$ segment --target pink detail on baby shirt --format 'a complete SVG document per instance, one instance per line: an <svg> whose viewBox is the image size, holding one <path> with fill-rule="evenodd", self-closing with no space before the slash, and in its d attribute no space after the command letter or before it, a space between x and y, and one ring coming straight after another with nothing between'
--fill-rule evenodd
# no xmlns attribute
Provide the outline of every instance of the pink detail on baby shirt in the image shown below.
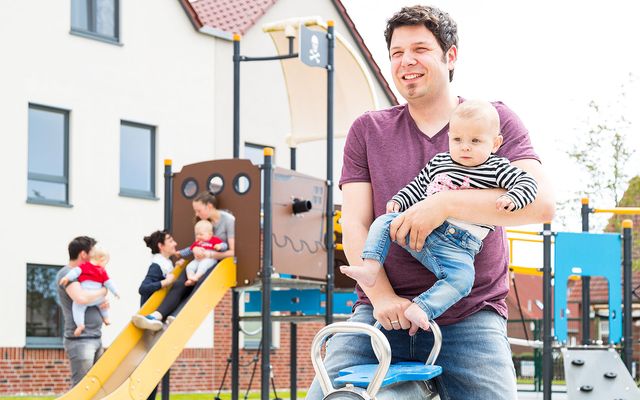
<svg viewBox="0 0 640 400"><path fill-rule="evenodd" d="M464 175L462 184L458 186L453 181L451 177L445 173L441 173L436 175L435 175L431 183L428 184L427 189L427 196L430 196L441 191L470 189L470 178Z"/></svg>

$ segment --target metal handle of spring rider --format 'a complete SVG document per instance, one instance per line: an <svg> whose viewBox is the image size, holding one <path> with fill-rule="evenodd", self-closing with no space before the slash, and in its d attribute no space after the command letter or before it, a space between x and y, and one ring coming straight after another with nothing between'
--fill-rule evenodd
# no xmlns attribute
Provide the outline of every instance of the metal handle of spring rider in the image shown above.
<svg viewBox="0 0 640 400"><path fill-rule="evenodd" d="M331 335L338 333L345 333L366 334L370 336L373 349L378 360L379 364L371 381L366 390L367 394L372 398L375 398L389 369L391 360L391 349L388 340L380 330L380 325L377 321L375 326L357 322L339 322L327 326L320 330L316 335L313 340L311 348L311 356L313 367L317 374L318 380L324 395L327 395L335 390L323 362L321 355L321 349L327 338ZM442 340L442 335L439 327L435 322L429 321L430 328L434 335L434 344L425 365L433 365L438 357L441 348Z"/></svg>
<svg viewBox="0 0 640 400"><path fill-rule="evenodd" d="M434 344L425 364L426 365L434 365L437 358L440 352L442 343L442 334L440 329L438 325L433 321L429 321L430 330L431 330L434 336ZM382 326L377 320L373 327L380 329ZM374 346L374 353L376 353L376 357L380 360L380 358Z"/></svg>

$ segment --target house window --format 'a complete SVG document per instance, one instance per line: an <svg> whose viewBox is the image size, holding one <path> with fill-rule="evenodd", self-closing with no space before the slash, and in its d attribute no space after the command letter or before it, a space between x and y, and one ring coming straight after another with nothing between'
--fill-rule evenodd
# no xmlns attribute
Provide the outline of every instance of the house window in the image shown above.
<svg viewBox="0 0 640 400"><path fill-rule="evenodd" d="M241 330L242 334L240 336L241 344L241 348L251 350L255 350L259 348L262 337L261 326L262 328L262 323L260 319L246 319L241 321ZM271 349L278 349L280 346L280 322L272 322L272 340ZM240 315L250 317L260 316L260 312L249 312L245 311L245 301L240 301ZM248 296L261 296L261 292L255 291L245 291L243 295L246 301L248 300ZM279 313L275 312L271 315L276 315Z"/></svg>
<svg viewBox="0 0 640 400"><path fill-rule="evenodd" d="M119 41L119 0L71 0L71 32L77 33L99 39L115 42Z"/></svg>
<svg viewBox="0 0 640 400"><path fill-rule="evenodd" d="M30 347L57 347L62 346L62 342L63 322L61 310L57 303L57 288L56 275L61 267L59 266L32 264L27 264L27 271L26 328L26 344Z"/></svg>
<svg viewBox="0 0 640 400"><path fill-rule="evenodd" d="M31 203L58 205L68 205L68 160L69 138L69 112L64 110L30 104L28 118L28 189L27 201Z"/></svg>
<svg viewBox="0 0 640 400"><path fill-rule="evenodd" d="M262 145L249 143L245 143L244 150L244 158L249 160L255 165L264 164L264 148L272 148L274 151L272 159L272 163L275 164L275 151L274 147Z"/></svg>
<svg viewBox="0 0 640 400"><path fill-rule="evenodd" d="M598 328L598 337L600 341L601 339L604 344L608 343L609 339L609 320L604 318L600 318L602 319L599 319Z"/></svg>
<svg viewBox="0 0 640 400"><path fill-rule="evenodd" d="M120 138L120 195L125 196L155 199L155 127L144 125L121 121Z"/></svg>

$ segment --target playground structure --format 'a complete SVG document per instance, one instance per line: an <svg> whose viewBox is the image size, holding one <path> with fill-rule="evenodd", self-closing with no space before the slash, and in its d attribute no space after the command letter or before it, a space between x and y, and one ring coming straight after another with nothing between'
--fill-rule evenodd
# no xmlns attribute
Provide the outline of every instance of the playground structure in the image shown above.
<svg viewBox="0 0 640 400"><path fill-rule="evenodd" d="M515 266L511 269L521 273L529 273L543 276L543 303L554 305L543 309L543 341L529 341L509 338L512 344L542 349L542 387L544 400L551 399L551 383L553 376L553 349L562 351L569 399L600 398L606 393L607 398L640 398L640 392L631 378L633 350L631 303L632 289L631 271L632 259L632 220L622 221L622 233L589 233L589 213L611 213L619 215L640 215L640 208L624 207L609 209L590 209L588 199L582 199L582 233L552 232L550 224L545 224L542 232L510 231L521 235L543 236L542 240L534 239L514 239L518 241L543 242L543 271L531 271L531 268ZM588 283L591 276L601 276L607 278L609 297L608 305L609 335L608 343L598 343L589 339L590 322ZM567 283L569 279L581 279L583 288L582 297L582 346L568 346L567 324L568 320L567 293ZM553 274L551 269L552 255L554 262Z"/></svg>
<svg viewBox="0 0 640 400"><path fill-rule="evenodd" d="M289 315L279 315L277 319L291 322L291 398L296 399L295 355L296 351L296 322L318 320L333 321L334 314L350 314L354 293L334 293L333 170L334 47L342 57L350 56L352 67L364 74L364 90L356 91L341 90L336 100L346 104L339 120L344 137L348 128L345 124L366 110L375 107L375 97L362 65L339 35L335 34L331 20L325 25L315 18L273 24L265 30L272 35L277 48L283 32L289 53L281 56L249 57L240 55L240 37L234 35L234 136L233 159L208 161L184 166L180 172L173 173L171 160L165 160L164 224L177 240L187 244L192 239L193 219L192 200L199 192L208 191L217 197L220 208L230 210L236 217L236 232L235 260L223 260L188 300L173 323L158 333L144 332L129 323L80 383L60 398L67 399L145 399L161 379L163 383L162 398L166 400L169 395L168 371L195 330L228 290L232 290L232 349L231 353L232 399L238 399L239 370L240 292L246 290L259 295L246 296L245 311L261 310L262 330L261 399L269 399L271 332L272 311L287 311ZM320 53L322 63L315 63L315 53L307 52L313 62L306 64L326 69L327 103L326 136L315 133L311 138L289 137L292 170L272 167L272 149L265 149L265 162L260 167L239 158L240 63L244 61L260 61L281 60L298 57L293 51L296 28L301 32L299 40L301 50L307 50L303 41L321 40L324 46L312 50ZM320 138L327 139L327 179L323 180L295 172L295 144ZM156 309L166 295L167 288L156 292L138 312L145 315ZM294 124L306 119L296 118L293 108L305 103L302 99L292 99L292 133L309 127ZM371 102L355 101L348 95L363 92L369 93ZM351 85L363 77L347 76L340 79ZM344 283L353 291L353 282L343 278ZM182 273L178 267L173 274Z"/></svg>
<svg viewBox="0 0 640 400"><path fill-rule="evenodd" d="M179 241L190 242L192 235L192 216L191 201L200 191L210 191L220 200L219 208L230 210L236 217L236 261L228 259L221 262L189 300L173 323L166 329L157 333L142 332L129 323L84 379L61 399L145 399L175 360L193 332L228 290L232 290L232 348L231 353L232 399L238 399L239 368L240 294L243 289L251 292L245 311L260 310L262 326L261 397L266 400L269 396L271 325L273 311L290 312L278 319L291 322L292 354L296 353L295 328L297 322L322 319L332 328L321 331L314 342L314 350L334 328L359 329L373 337L373 347L382 365L344 370L340 382L353 390L337 393L325 384L327 398L363 398L372 394L382 398L415 398L417 392L424 398L438 399L436 380L442 369L434 364L438 353L425 364L389 366L390 351L383 337L367 328L347 325L331 325L335 314L349 314L351 296L334 293L335 281L333 226L334 221L332 160L333 154L333 54L334 42L333 23L326 25L327 63L320 66L327 70L327 178L323 180L295 172L295 146L291 147L291 170L272 167L272 153L266 151L264 165L257 166L239 158L239 74L241 62L279 60L298 57L293 51L293 37L287 31L292 24L269 28L285 32L288 53L282 56L264 57L240 56L240 37L234 37L234 159L210 161L184 166L180 172L173 173L170 162L165 162L165 225ZM556 259L560 250L557 241L570 234L554 233L546 224L542 233L544 245L544 304L551 304L551 239L556 236ZM551 334L551 307L545 307L543 354L544 366L550 365L553 338ZM623 319L610 313L610 319L617 324L630 324L630 298L625 285ZM156 309L168 291L163 289L153 295L138 313L146 314ZM610 382L622 376L620 369L611 364L611 368L602 374ZM550 399L550 368L544 367L545 399ZM291 398L296 399L295 365L292 361ZM624 346L625 362L630 362L631 352L631 346ZM632 337L625 326L623 343L630 343ZM168 379L163 386L163 400L168 398ZM623 234L627 256L626 244L630 239L630 229ZM589 358L588 364L609 365ZM565 263L573 268L576 260L570 259ZM597 350L610 350L615 343ZM588 271L584 266L580 273L572 270L573 275ZM579 374L571 372L572 379L578 379ZM568 358L573 357L572 349L568 349ZM616 288L610 283L610 293Z"/></svg>

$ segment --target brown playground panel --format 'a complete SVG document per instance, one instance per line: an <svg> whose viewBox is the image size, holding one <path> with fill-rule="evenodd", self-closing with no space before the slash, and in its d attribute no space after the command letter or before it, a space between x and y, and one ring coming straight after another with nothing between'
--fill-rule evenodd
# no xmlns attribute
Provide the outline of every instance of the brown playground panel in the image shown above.
<svg viewBox="0 0 640 400"><path fill-rule="evenodd" d="M173 188L173 234L181 247L192 243L194 218L192 199L200 192L206 190L217 196L219 209L230 211L236 217L235 236L235 250L237 261L237 274L238 286L248 286L259 282L261 266L261 241L260 212L261 193L260 169L247 160L229 159L203 162L184 166L180 172L174 173ZM272 184L273 256L274 271L279 274L288 274L300 278L325 281L327 257L324 241L325 231L326 185L324 180L279 167L274 169ZM295 215L292 208L294 199L309 200L313 206L310 211ZM353 287L353 281L343 279L337 270L336 279L342 283L336 287ZM237 180L242 176L246 177L243 185L237 185ZM246 180L250 183L245 193L240 193L237 189L247 188ZM218 184L209 185L212 180ZM336 252L338 257L343 252Z"/></svg>

